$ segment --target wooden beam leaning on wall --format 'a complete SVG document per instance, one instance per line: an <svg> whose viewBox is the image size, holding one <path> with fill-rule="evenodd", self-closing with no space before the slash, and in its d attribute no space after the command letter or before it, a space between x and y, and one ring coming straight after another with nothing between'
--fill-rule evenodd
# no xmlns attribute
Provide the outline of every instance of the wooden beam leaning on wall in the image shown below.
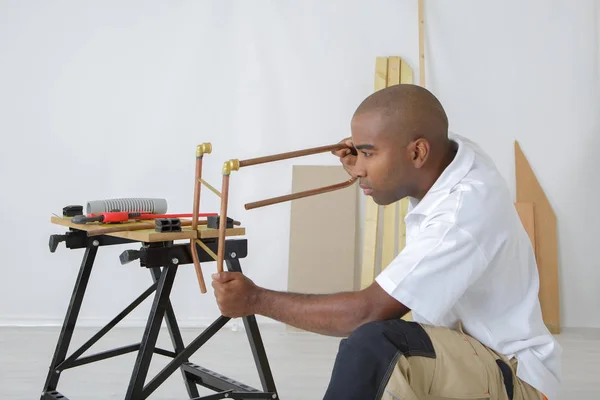
<svg viewBox="0 0 600 400"><path fill-rule="evenodd" d="M515 152L516 194L517 201L516 205L523 224L531 238L536 258L539 274L540 284L539 297L544 321L551 333L556 334L560 333L560 310L558 276L557 225L556 216L551 205L518 143L516 140L514 144ZM526 210L526 203L532 204ZM530 232L533 226L533 233Z"/></svg>
<svg viewBox="0 0 600 400"><path fill-rule="evenodd" d="M364 232L362 253L361 276L361 283L360 288L363 289L369 286L375 279L378 245L378 239L379 207L370 196L366 196ZM387 57L377 57L375 66L374 87L375 92L385 88L387 85L388 61Z"/></svg>
<svg viewBox="0 0 600 400"><path fill-rule="evenodd" d="M365 288L372 284L378 272L386 268L389 264L404 248L406 241L406 229L404 220L408 207L408 199L403 199L395 203L381 207L376 204L371 197L366 197L361 273L361 288ZM376 57L374 91L402 83L413 83L413 71L407 62L398 56ZM409 313L404 319L410 320L413 316Z"/></svg>
<svg viewBox="0 0 600 400"><path fill-rule="evenodd" d="M392 261L396 254L396 228L398 216L398 203L394 203L383 207L383 228L382 245L381 268L382 270ZM401 60L399 56L393 56L388 58L387 83L387 87L398 85L400 82Z"/></svg>

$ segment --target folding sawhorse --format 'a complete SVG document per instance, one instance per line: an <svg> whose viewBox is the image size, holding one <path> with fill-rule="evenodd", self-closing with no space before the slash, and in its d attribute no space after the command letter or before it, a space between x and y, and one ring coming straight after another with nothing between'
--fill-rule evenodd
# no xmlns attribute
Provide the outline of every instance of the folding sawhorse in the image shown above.
<svg viewBox="0 0 600 400"><path fill-rule="evenodd" d="M51 235L50 240L50 249L52 253L63 240L69 249L86 249L81 265L40 400L69 400L57 390L61 373L68 369L135 351L138 352L124 400L146 400L171 374L180 369L190 399L279 399L255 316L244 317L243 321L263 390L256 389L190 362L189 358L231 319L222 316L217 319L185 347L170 300L171 289L179 266L193 263L189 242L189 231L177 232L163 232L135 231L93 236L88 236L88 231L94 229L94 225L74 225L68 218L52 217L51 222L70 228L64 235ZM143 246L138 250L125 250L120 257L121 263L139 260L141 266L148 268L152 276L153 284L78 349L68 356L69 347L96 255L100 246L137 243ZM141 342L83 357L80 356L148 297L153 293L154 298ZM247 256L247 240L238 238L225 240L225 258L228 271L242 272L239 259ZM154 353L173 358L156 376L146 383L149 367ZM199 239L215 254L218 246L217 230L202 227ZM156 343L164 317L174 347L173 351L157 348ZM196 245L200 262L215 261L204 249ZM197 385L201 385L217 392L211 395L200 397ZM243 228L227 228L227 236L243 235ZM176 239L188 239L184 244L175 244Z"/></svg>

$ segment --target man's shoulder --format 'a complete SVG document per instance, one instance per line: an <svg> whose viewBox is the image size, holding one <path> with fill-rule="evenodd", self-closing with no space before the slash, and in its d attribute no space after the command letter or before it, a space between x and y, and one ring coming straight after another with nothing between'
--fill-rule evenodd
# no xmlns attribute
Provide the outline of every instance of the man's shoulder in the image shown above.
<svg viewBox="0 0 600 400"><path fill-rule="evenodd" d="M505 241L519 229L519 218L507 183L500 173L492 159L475 143L469 139L452 133L450 138L458 143L458 151L454 161L442 175L431 190L420 203L412 200L407 223L417 223L422 228L435 224L453 225L467 233L487 249ZM413 220L411 213L422 216Z"/></svg>
<svg viewBox="0 0 600 400"><path fill-rule="evenodd" d="M472 153L470 166L463 176L445 191L427 217L427 222L441 221L455 225L460 229L468 233L481 247L487 255L491 256L498 251L501 246L511 240L520 240L520 221L507 183L501 175L492 159L476 144L466 138L459 138L460 144L466 147L466 151Z"/></svg>

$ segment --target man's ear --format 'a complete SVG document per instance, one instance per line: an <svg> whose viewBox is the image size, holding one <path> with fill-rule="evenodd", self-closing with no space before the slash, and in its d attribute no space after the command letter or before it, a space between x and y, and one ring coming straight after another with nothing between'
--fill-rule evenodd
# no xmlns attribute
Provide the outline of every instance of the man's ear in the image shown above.
<svg viewBox="0 0 600 400"><path fill-rule="evenodd" d="M423 138L419 138L409 143L408 147L410 160L415 168L421 168L424 164L428 157L430 152L430 146L427 140Z"/></svg>

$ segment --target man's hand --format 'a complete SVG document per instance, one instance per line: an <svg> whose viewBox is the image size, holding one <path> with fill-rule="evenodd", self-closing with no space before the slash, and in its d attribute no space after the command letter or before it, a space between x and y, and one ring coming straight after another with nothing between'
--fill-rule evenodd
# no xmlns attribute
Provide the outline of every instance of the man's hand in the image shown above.
<svg viewBox="0 0 600 400"><path fill-rule="evenodd" d="M338 150L332 151L333 155L339 156L345 170L353 177L355 177L353 170L353 168L356 163L357 156L357 152L350 137L338 142L343 143L348 147Z"/></svg>
<svg viewBox="0 0 600 400"><path fill-rule="evenodd" d="M252 281L241 273L237 272L224 272L211 275L213 279L212 285L219 308L223 316L233 318L249 316L256 313L254 309L258 301L260 290Z"/></svg>

